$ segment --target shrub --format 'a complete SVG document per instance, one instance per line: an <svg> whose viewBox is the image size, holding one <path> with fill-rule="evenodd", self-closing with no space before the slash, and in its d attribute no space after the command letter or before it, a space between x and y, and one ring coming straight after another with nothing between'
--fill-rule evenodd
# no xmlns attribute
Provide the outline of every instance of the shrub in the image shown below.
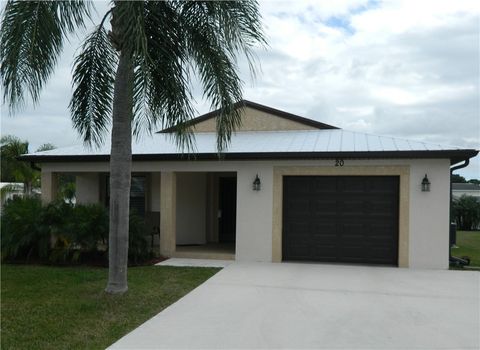
<svg viewBox="0 0 480 350"><path fill-rule="evenodd" d="M47 226L51 234L56 237L60 237L65 238L64 228L67 223L71 221L73 216L74 206L61 200L56 201L52 202L42 208L43 225Z"/></svg>
<svg viewBox="0 0 480 350"><path fill-rule="evenodd" d="M452 208L454 217L457 224L459 230L474 230L479 227L480 223L480 202L476 198L472 196L463 195L459 198L454 200Z"/></svg>
<svg viewBox="0 0 480 350"><path fill-rule="evenodd" d="M151 258L151 252L149 247L149 243L145 234L146 232L145 222L143 218L134 213L134 212L130 214L129 223L129 246L128 257L130 263L137 264Z"/></svg>
<svg viewBox="0 0 480 350"><path fill-rule="evenodd" d="M103 206L96 204L79 204L74 206L63 202L57 202L46 207L45 210L51 213L49 217L52 221L51 232L55 237L55 246L50 255L50 262L67 262L65 261L77 262L84 256L92 256L92 252L100 251L101 246L105 247L108 234L108 214Z"/></svg>
<svg viewBox="0 0 480 350"><path fill-rule="evenodd" d="M7 259L24 260L28 261L31 258L46 258L49 254L51 238L49 226L45 224L44 217L44 213L40 199L35 197L27 197L23 198L17 197L6 202L3 209L1 220L1 230L2 260Z"/></svg>
<svg viewBox="0 0 480 350"><path fill-rule="evenodd" d="M2 212L1 223L1 229L2 259L17 260L24 260L28 261L30 257L44 259L48 258L51 263L84 261L88 263L93 259L95 263L106 261L106 254L108 243L108 233L109 221L107 209L98 204L76 205L59 200L42 207L40 198L17 198L7 201ZM134 213L130 214L129 236L129 262L135 264L142 262L151 257L149 243L145 234L145 224L144 219Z"/></svg>
<svg viewBox="0 0 480 350"><path fill-rule="evenodd" d="M64 229L65 233L76 246L78 248L85 251L93 251L98 249L100 244L106 245L108 236L108 231L109 223L108 214L105 208L98 204L89 204L85 205L79 204L74 207L70 221L64 225Z"/></svg>

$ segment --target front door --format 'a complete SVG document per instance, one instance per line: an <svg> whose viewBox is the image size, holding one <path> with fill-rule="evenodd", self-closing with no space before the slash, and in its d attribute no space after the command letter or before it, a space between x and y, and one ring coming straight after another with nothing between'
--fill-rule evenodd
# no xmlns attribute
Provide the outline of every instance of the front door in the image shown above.
<svg viewBox="0 0 480 350"><path fill-rule="evenodd" d="M235 242L236 226L236 187L237 179L234 177L221 177L219 180L219 241L223 243L231 242Z"/></svg>

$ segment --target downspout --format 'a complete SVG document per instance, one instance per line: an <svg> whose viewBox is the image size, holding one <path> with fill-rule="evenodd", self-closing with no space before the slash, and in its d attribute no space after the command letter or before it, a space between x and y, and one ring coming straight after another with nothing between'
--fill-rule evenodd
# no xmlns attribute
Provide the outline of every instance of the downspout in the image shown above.
<svg viewBox="0 0 480 350"><path fill-rule="evenodd" d="M448 232L450 233L452 220L453 219L452 210L453 205L452 184L452 177L453 171L464 168L468 166L470 162L470 158L464 160L464 163L450 168L450 196L449 217L449 230ZM449 235L449 260L451 260L451 253L450 238L450 234Z"/></svg>

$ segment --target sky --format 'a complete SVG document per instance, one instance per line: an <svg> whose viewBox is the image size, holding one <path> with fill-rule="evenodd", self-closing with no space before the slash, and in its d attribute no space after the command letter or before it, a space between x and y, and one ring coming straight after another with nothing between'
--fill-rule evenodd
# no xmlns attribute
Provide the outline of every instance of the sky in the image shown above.
<svg viewBox="0 0 480 350"><path fill-rule="evenodd" d="M240 74L244 82L244 98L262 104L349 130L463 147L480 149L479 47L480 41L480 1L445 0L383 1L368 0L280 1L259 1L269 47L256 50L260 71L253 80L245 61L239 63ZM68 106L72 91L71 84L72 63L83 38L93 28L90 22L86 29L66 43L55 73L46 86L37 106L29 105L23 110L10 117L5 106L1 106L1 135L12 134L29 141L32 150L44 143L51 143L59 147L82 143L72 126ZM476 156L468 167L457 172L467 178L480 178L480 157ZM209 111L209 105L196 88L195 97L198 115ZM95 3L98 12L93 21L97 24L109 5L99 1Z"/></svg>

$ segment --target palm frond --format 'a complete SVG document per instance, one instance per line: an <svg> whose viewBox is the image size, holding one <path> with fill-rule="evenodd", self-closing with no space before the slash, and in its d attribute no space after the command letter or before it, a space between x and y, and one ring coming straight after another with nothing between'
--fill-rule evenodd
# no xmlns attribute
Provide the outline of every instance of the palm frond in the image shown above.
<svg viewBox="0 0 480 350"><path fill-rule="evenodd" d="M34 103L38 102L40 91L53 72L62 49L65 36L83 24L84 17L89 15L91 3L86 1L15 1L9 0L5 6L0 31L0 74L4 91L3 99L9 106L10 112L14 112L25 104L26 94L30 95Z"/></svg>
<svg viewBox="0 0 480 350"><path fill-rule="evenodd" d="M197 1L182 3L181 10L186 47L193 63L198 70L204 90L204 95L211 103L211 108L221 110L216 119L217 135L217 149L221 152L228 146L232 134L241 124L241 109L234 104L242 99L242 93L243 83L237 73L238 69L237 63L239 54L244 54L250 63L252 59L252 48L256 45L265 43L260 23L260 17L258 13L258 4L254 1L232 1L220 2Z"/></svg>
<svg viewBox="0 0 480 350"><path fill-rule="evenodd" d="M56 149L56 146L50 143L44 143L37 148L36 152L40 152L47 151L51 150Z"/></svg>
<svg viewBox="0 0 480 350"><path fill-rule="evenodd" d="M176 126L173 136L179 148L188 152L194 151L194 137L186 122L193 118L195 111L191 103L192 98L188 72L188 58L186 50L182 43L181 30L182 20L179 13L167 2L148 1L144 8L144 16L142 21L144 25L144 36L148 38L146 53L143 46L136 45L134 52L138 63L136 68L134 95L135 110L134 131L135 135L140 135L142 131L152 132L157 126L167 127Z"/></svg>
<svg viewBox="0 0 480 350"><path fill-rule="evenodd" d="M100 145L103 141L111 121L113 94L114 94L113 85L115 77L115 71L118 59L117 53L111 44L106 30L102 26L98 26L86 39L82 46L81 52L76 58L74 62L73 80L74 92L69 107L72 115L72 119L74 127L81 135L85 143L89 145Z"/></svg>
<svg viewBox="0 0 480 350"><path fill-rule="evenodd" d="M5 182L23 182L32 181L35 177L35 172L28 163L18 160L17 157L21 155L29 153L29 145L28 141L23 141L17 137L12 135L7 135L0 138L1 169L1 179Z"/></svg>

